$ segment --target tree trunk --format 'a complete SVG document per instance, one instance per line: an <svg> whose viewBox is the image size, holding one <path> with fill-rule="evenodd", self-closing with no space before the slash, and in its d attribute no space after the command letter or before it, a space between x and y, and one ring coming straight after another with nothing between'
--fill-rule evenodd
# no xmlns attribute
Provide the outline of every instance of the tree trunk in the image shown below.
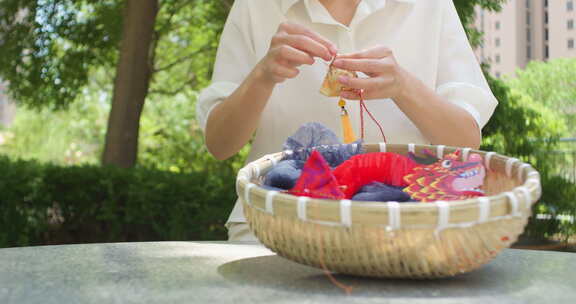
<svg viewBox="0 0 576 304"><path fill-rule="evenodd" d="M123 34L121 43L120 54L114 86L111 111L109 117L103 159L103 164L110 164L125 168L133 167L136 163L138 147L138 139L140 118L148 91L153 67L151 61L155 21L158 11L158 0L126 0L126 6L124 10L124 17Z"/></svg>

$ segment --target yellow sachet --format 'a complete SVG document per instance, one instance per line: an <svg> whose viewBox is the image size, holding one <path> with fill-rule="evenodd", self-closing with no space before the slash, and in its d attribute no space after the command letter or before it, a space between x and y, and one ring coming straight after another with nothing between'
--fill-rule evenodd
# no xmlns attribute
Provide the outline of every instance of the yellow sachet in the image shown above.
<svg viewBox="0 0 576 304"><path fill-rule="evenodd" d="M341 76L346 76L352 78L357 78L357 74L349 71L337 68L331 65L321 87L320 92L322 94L329 97L335 97L340 96L342 89L346 88L337 80Z"/></svg>

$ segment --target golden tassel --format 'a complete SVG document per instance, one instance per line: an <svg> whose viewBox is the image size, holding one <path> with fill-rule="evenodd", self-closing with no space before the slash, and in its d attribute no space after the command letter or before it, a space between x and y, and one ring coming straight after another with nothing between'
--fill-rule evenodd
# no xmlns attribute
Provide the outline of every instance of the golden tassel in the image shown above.
<svg viewBox="0 0 576 304"><path fill-rule="evenodd" d="M345 107L346 106L346 102L344 99L340 99L338 104L341 108L341 120L342 128L344 143L348 144L353 142L356 141L356 137L353 130L350 118L347 111Z"/></svg>

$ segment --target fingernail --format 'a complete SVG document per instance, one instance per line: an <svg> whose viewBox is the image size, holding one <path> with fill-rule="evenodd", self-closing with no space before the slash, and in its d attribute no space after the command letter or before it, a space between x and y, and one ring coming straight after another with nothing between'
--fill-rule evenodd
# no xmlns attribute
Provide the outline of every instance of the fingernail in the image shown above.
<svg viewBox="0 0 576 304"><path fill-rule="evenodd" d="M330 50L332 54L330 55L335 56L338 54L338 50L335 46L331 46Z"/></svg>
<svg viewBox="0 0 576 304"><path fill-rule="evenodd" d="M339 67L340 67L341 63L341 60L336 59L333 63L334 66Z"/></svg>
<svg viewBox="0 0 576 304"><path fill-rule="evenodd" d="M348 83L349 79L349 77L345 76L340 76L338 79L340 83L344 84Z"/></svg>

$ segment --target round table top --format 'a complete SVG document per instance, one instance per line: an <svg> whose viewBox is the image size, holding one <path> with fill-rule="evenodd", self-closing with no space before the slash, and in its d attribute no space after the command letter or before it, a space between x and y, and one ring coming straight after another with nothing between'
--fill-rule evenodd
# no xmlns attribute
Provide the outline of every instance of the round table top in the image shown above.
<svg viewBox="0 0 576 304"><path fill-rule="evenodd" d="M157 242L153 243L128 243L49 246L0 249L0 303L210 303L332 303L505 303L576 303L576 254L506 249L491 263L474 272L447 279L433 280L400 280L370 279L339 275L334 276L339 283L353 288L349 296L320 270L295 263L277 256L263 246L221 242Z"/></svg>

